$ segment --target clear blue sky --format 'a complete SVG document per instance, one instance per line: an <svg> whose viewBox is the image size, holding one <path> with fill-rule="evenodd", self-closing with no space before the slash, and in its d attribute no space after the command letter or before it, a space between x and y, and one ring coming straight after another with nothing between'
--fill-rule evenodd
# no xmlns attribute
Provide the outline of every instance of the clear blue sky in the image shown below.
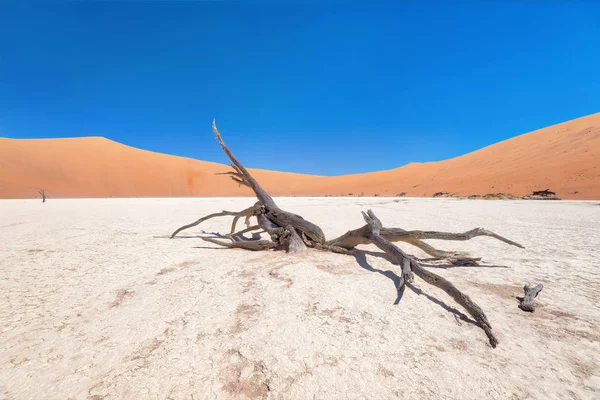
<svg viewBox="0 0 600 400"><path fill-rule="evenodd" d="M214 117L227 143L242 162L252 167L330 175L395 168L413 161L431 161L453 157L531 130L600 111L600 1L392 1L176 1L99 1L41 2L0 0L0 136L16 138L103 136L125 144L149 150L220 162L228 162L209 128Z"/></svg>

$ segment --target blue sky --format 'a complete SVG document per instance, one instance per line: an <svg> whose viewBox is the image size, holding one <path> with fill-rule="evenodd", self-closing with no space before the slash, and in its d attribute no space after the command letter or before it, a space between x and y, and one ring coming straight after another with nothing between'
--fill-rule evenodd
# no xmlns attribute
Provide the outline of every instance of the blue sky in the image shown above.
<svg viewBox="0 0 600 400"><path fill-rule="evenodd" d="M528 131L600 111L600 1L363 1L128 1L12 2L0 0L0 136L18 138L101 136L138 148L218 162L228 162L209 129L214 117L228 145L245 165L259 168L329 175L390 169L415 161L433 161L457 156Z"/></svg>

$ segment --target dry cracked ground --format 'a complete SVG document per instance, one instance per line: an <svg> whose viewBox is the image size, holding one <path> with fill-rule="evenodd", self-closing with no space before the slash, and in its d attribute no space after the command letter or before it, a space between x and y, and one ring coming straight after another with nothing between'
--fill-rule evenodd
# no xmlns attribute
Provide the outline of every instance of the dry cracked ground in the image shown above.
<svg viewBox="0 0 600 400"><path fill-rule="evenodd" d="M5 399L367 399L587 399L600 398L600 255L600 204L589 202L474 201L449 199L350 199L278 198L281 206L321 225L329 239L363 223L360 211L372 208L386 226L459 232L481 226L524 244L524 250L482 236L467 242L429 242L443 249L465 251L484 258L482 267L434 268L473 298L485 310L501 344L493 350L482 332L447 295L417 279L400 299L395 286L399 269L373 246L362 246L354 257L310 250L299 255L222 249L199 239L199 235L229 231L230 219L215 219L181 234L180 238L169 240L168 235L179 226L221 209L240 210L254 203L254 199L138 199L50 200L46 203L30 200L0 200L0 398ZM517 298L526 282L544 284L534 314L519 310ZM408 252L423 257L419 250L401 244Z"/></svg>

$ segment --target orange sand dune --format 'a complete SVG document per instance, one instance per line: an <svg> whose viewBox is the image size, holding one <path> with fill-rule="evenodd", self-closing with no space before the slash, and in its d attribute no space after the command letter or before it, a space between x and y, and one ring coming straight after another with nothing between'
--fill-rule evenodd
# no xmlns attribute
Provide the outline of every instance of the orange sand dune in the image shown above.
<svg viewBox="0 0 600 400"><path fill-rule="evenodd" d="M436 192L449 192L461 196L502 192L522 196L536 190L550 188L562 199L600 199L600 112L515 137L462 156L438 162L414 163L392 170L361 174L327 177L250 169L255 177L273 196L307 196L360 194L390 196L403 192L408 196L431 196ZM226 176L214 174L229 170L225 165L146 151L126 146L104 138L88 137L69 139L28 139L24 140L0 138L0 198L33 198L39 189L44 188L49 198L74 197L175 197L198 196L247 196L253 194L246 188L240 187Z"/></svg>

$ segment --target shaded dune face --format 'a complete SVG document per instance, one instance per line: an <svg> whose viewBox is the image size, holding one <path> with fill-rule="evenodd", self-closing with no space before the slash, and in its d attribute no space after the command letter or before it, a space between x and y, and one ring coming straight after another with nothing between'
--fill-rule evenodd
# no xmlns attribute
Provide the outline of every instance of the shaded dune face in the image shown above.
<svg viewBox="0 0 600 400"><path fill-rule="evenodd" d="M490 193L508 193L520 197L536 190L551 189L562 199L600 199L600 112L591 115L524 134L458 157L438 162L414 163L387 171L329 177L251 169L251 173L274 196L366 195L395 196L403 191L406 196L430 197L437 192L446 192L457 196L484 195ZM12 139L0 138L0 198L34 198L40 188L44 188L49 198L88 197L177 197L200 196L253 196L248 188L240 187L226 176L215 173L228 171L229 167L225 165L146 151L130 147L99 137L86 137L69 139Z"/></svg>

